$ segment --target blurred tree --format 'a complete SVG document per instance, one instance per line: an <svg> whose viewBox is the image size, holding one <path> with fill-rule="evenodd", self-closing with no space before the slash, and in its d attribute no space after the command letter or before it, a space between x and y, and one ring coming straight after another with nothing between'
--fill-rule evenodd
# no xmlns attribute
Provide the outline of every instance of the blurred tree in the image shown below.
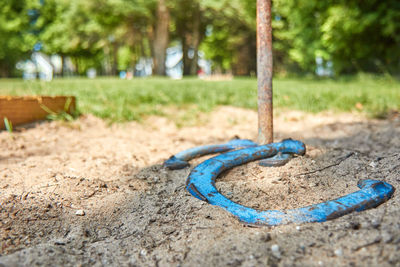
<svg viewBox="0 0 400 267"><path fill-rule="evenodd" d="M28 0L6 0L8 1L2 1L0 8L0 77L10 77L13 73L15 69L15 64L22 59L28 57L30 51L32 50L36 40L35 36L32 31L32 25L36 19L34 12L34 1Z"/></svg>
<svg viewBox="0 0 400 267"><path fill-rule="evenodd" d="M376 0L360 1L356 0L346 1L341 0L329 5L326 10L326 17L321 26L322 35L321 40L323 45L334 64L335 69L339 73L353 73L358 71L392 73L400 73L400 2L397 0L388 0L382 1Z"/></svg>
<svg viewBox="0 0 400 267"><path fill-rule="evenodd" d="M209 0L202 0L201 4L206 8L206 16L209 22L205 32L206 36L202 44L202 48L206 53L207 57L214 62L214 68L223 72L231 69L235 75L246 75L255 74L256 70L256 1L250 0L223 0L219 1Z"/></svg>
<svg viewBox="0 0 400 267"><path fill-rule="evenodd" d="M154 66L154 74L159 75L166 75L166 69L165 65L166 59L166 51L168 47L169 43L169 36L170 14L169 9L167 5L166 0L158 0L156 15L156 21L154 29L153 52L154 58L153 62Z"/></svg>
<svg viewBox="0 0 400 267"><path fill-rule="evenodd" d="M158 0L121 0L123 3L121 7L125 12L123 16L119 17L121 34L118 38L125 43L125 45L129 47L131 52L131 62L130 66L133 68L140 58L145 57L153 57L154 53L153 41L154 37L155 25L157 21L156 12Z"/></svg>
<svg viewBox="0 0 400 267"><path fill-rule="evenodd" d="M81 65L82 61L98 57L102 50L104 41L101 37L101 33L104 31L101 25L97 23L93 14L90 9L91 5L91 1L67 0L47 0L40 10L41 15L38 20L37 26L40 32L40 39L43 44L44 51L51 54L56 53L63 57L68 56L73 58L77 66L79 72L85 72Z"/></svg>
<svg viewBox="0 0 400 267"><path fill-rule="evenodd" d="M144 39L149 37L154 19L153 11L155 6L155 0L89 0L85 1L73 0L46 0L46 4L42 7L39 27L43 28L40 38L44 44L45 51L49 53L56 53L62 56L70 56L74 58L76 63L86 61L85 68L80 68L83 73L87 67L93 67L102 68L106 74L111 75L117 74L119 63L119 49L122 47L126 50L122 55L132 56L130 65L134 67L134 62L139 58L146 55L151 50L147 48ZM127 53L126 47L129 47L131 53Z"/></svg>
<svg viewBox="0 0 400 267"><path fill-rule="evenodd" d="M307 0L275 0L273 8L274 17L273 24L274 45L277 61L291 71L302 72L307 72L314 73L316 68L315 58L317 55L325 58L329 57L322 48L320 27L325 17L325 10L329 5L327 1Z"/></svg>
<svg viewBox="0 0 400 267"><path fill-rule="evenodd" d="M275 46L282 57L287 69L313 73L316 67L315 58L320 57L328 61L332 61L336 74L349 73L354 73L359 71L374 72L400 73L400 52L398 48L400 44L400 2L396 0L381 1L377 0L360 1L356 0L337 0L333 2L312 0L274 0L275 19L273 23L274 27Z"/></svg>
<svg viewBox="0 0 400 267"><path fill-rule="evenodd" d="M196 75L198 68L198 55L199 47L205 35L205 30L207 23L207 17L205 17L205 7L201 5L201 1L197 0L190 1L184 0L173 0L171 11L173 20L174 38L178 40L182 44L183 60L183 75Z"/></svg>
<svg viewBox="0 0 400 267"><path fill-rule="evenodd" d="M89 66L102 69L104 74L116 74L120 68L133 68L141 57L153 57L154 73L165 76L166 49L170 43L181 43L183 52L184 75L196 75L198 67L198 52L200 48L214 63L214 69L218 71L231 71L237 75L251 75L256 73L256 0L251 0L75 0L3 0L0 9L0 76L9 76L18 60L25 58L39 40L45 53L72 57L82 74ZM358 71L394 73L400 73L400 2L396 0L381 1L377 0L340 0L328 1L306 0L273 0L273 38L275 69L279 72L316 73L316 57L332 62L336 73L353 73Z"/></svg>

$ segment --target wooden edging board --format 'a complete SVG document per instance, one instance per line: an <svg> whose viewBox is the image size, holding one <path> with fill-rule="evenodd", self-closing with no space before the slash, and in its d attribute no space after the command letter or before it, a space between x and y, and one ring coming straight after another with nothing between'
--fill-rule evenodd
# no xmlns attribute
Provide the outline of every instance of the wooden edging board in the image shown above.
<svg viewBox="0 0 400 267"><path fill-rule="evenodd" d="M59 113L64 111L71 113L76 109L76 98L73 96L0 96L0 129L5 129L4 118L7 118L12 124L14 126L46 119L50 112ZM70 103L66 110L65 110L69 101Z"/></svg>

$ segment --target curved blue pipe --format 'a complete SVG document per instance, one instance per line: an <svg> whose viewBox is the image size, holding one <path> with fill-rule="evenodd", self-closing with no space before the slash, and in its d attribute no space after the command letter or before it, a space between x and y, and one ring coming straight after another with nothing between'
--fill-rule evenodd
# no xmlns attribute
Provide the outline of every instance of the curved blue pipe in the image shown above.
<svg viewBox="0 0 400 267"><path fill-rule="evenodd" d="M381 181L371 180L366 180L360 181L358 185L361 190L337 199L297 209L283 210L272 210L262 211L243 206L232 201L221 194L215 187L215 181L219 174L226 170L245 163L273 156L280 152L297 154L301 155L305 154L305 146L302 142L288 139L281 142L238 150L219 155L204 162L193 169L188 178L186 184L187 190L195 197L208 203L222 207L243 222L247 224L272 226L293 223L322 222L339 217L354 211L361 211L378 206L392 196L394 192L394 188L389 184Z"/></svg>

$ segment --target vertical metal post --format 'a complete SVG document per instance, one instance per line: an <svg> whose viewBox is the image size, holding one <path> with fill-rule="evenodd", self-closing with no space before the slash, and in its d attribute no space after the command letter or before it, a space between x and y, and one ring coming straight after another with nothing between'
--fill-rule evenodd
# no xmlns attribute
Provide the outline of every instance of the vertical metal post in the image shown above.
<svg viewBox="0 0 400 267"><path fill-rule="evenodd" d="M272 86L273 66L272 43L271 11L271 0L257 0L257 66L258 88L258 144L267 144L273 142L273 99Z"/></svg>

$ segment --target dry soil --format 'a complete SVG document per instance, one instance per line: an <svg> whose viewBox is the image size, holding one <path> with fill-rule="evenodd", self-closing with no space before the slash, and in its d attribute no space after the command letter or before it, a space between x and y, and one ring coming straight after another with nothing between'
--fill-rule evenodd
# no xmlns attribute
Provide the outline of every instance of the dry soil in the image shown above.
<svg viewBox="0 0 400 267"><path fill-rule="evenodd" d="M0 131L0 266L287 266L400 266L400 196L398 190L388 202L374 209L358 213L353 213L328 222L258 228L246 227L225 211L195 199L185 189L184 185L191 168L175 171L162 168L162 162L172 154L194 146L226 142L236 136L256 140L257 114L252 111L228 107L222 107L202 119L201 125L179 128L166 118L150 117L144 123L109 124L93 116L84 116L73 123L45 122L17 130L12 135ZM234 201L259 209L278 209L295 208L328 200L357 190L357 181L366 178L383 180L400 189L400 120L396 114L386 120L369 120L356 114L324 114L312 115L299 112L282 112L275 117L275 140L291 137L304 141L307 146L307 155L297 157L285 166L276 168L264 168L253 162L225 173L217 182L218 189ZM191 167L199 163L205 158L194 160Z"/></svg>

